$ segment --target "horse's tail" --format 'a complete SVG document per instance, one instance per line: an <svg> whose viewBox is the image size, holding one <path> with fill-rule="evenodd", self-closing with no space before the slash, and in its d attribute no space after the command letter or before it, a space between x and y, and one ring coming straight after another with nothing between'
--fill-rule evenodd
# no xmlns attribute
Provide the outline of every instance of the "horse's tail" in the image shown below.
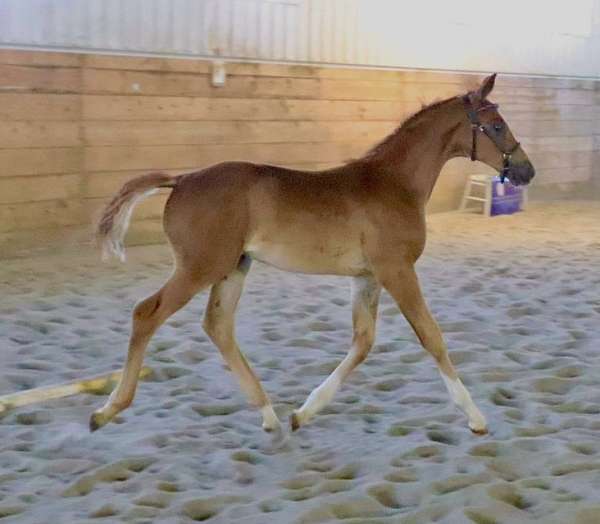
<svg viewBox="0 0 600 524"><path fill-rule="evenodd" d="M95 231L98 242L102 249L102 258L107 259L113 254L122 261L126 260L123 242L134 207L138 202L162 188L174 188L178 181L178 177L172 177L166 173L155 172L137 177L125 183L118 193L113 197L103 210Z"/></svg>

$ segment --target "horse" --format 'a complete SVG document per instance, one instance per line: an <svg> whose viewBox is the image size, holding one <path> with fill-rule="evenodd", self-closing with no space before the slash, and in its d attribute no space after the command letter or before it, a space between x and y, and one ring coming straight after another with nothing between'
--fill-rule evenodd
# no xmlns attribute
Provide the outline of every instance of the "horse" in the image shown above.
<svg viewBox="0 0 600 524"><path fill-rule="evenodd" d="M477 89L424 107L362 157L331 169L311 172L245 162L223 162L199 171L173 176L155 171L128 181L104 209L95 231L105 254L124 258L123 241L135 203L162 187L172 190L164 208L163 225L173 254L174 266L171 276L161 289L134 306L127 359L121 378L105 404L90 416L90 431L97 430L130 405L134 396L145 350L156 329L200 291L211 287L202 327L223 356L251 404L261 411L263 430L280 432L283 428L264 389L239 348L234 333L234 315L253 259L291 272L350 276L352 280L353 339L349 352L330 375L312 391L301 407L291 414L289 423L293 431L304 425L329 403L348 375L366 358L374 342L377 311L381 288L387 290L415 332L422 346L433 358L454 404L467 416L469 429L478 435L487 433L486 419L474 403L451 362L444 338L424 299L414 267L424 249L426 240L425 206L443 166L450 158L466 157L483 162L517 185L529 183L535 174L534 167L499 112L498 106L487 99L495 84L496 74L486 77Z"/></svg>

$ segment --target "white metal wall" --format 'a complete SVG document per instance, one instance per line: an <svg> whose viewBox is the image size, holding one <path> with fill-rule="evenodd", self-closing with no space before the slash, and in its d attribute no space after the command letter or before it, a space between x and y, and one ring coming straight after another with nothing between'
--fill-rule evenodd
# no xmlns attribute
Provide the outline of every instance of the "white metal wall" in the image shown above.
<svg viewBox="0 0 600 524"><path fill-rule="evenodd" d="M493 70L513 73L600 77L600 0L551 1L547 0L423 0L0 0L0 46L37 47L47 49L78 49L111 52L142 53L357 65L479 71Z"/></svg>

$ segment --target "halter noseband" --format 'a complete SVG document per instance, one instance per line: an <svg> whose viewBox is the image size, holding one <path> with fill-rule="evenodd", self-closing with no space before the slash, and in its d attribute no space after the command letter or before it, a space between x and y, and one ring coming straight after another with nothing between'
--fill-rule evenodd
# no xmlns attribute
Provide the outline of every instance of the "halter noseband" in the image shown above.
<svg viewBox="0 0 600 524"><path fill-rule="evenodd" d="M504 183L511 166L511 159L512 155L520 145L520 143L516 143L513 148L509 150L505 150L504 145L500 143L498 137L491 132L488 125L484 125L479 121L478 112L489 109L495 109L499 106L496 104L490 104L483 106L477 110L475 110L468 95L464 95L463 101L469 119L471 124L472 134L472 138L471 161L477 160L477 132L481 131L491 140L503 157L503 163L500 178L501 183Z"/></svg>

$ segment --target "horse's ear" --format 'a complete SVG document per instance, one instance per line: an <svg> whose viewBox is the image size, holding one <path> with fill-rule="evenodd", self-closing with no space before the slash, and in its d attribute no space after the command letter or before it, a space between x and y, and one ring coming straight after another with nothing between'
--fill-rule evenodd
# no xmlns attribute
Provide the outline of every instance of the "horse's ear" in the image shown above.
<svg viewBox="0 0 600 524"><path fill-rule="evenodd" d="M480 87L477 93L481 101L485 100L490 93L494 87L496 77L496 73L495 73L485 78Z"/></svg>

